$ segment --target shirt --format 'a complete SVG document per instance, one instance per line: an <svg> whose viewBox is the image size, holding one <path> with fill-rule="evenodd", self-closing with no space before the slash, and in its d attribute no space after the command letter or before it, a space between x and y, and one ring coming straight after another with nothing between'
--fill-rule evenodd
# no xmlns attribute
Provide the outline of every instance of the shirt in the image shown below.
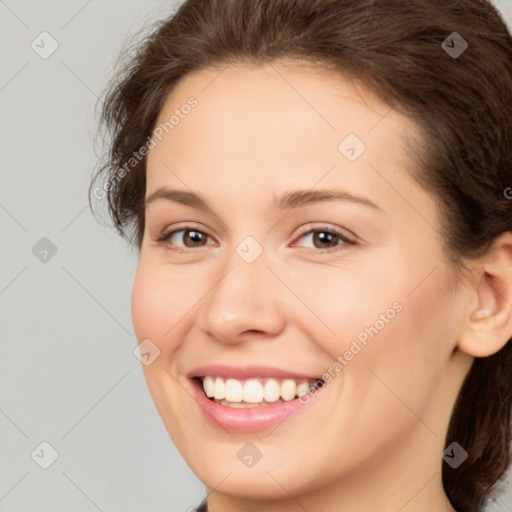
<svg viewBox="0 0 512 512"><path fill-rule="evenodd" d="M196 510L196 512L208 512L206 497Z"/></svg>

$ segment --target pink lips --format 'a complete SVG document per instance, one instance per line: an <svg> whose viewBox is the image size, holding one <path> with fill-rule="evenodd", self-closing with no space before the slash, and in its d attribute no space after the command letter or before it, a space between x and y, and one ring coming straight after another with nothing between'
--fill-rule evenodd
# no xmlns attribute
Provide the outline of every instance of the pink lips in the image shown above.
<svg viewBox="0 0 512 512"><path fill-rule="evenodd" d="M241 368L229 367L218 365L200 366L189 374L192 384L194 395L204 416L213 426L229 431L247 432L263 430L269 428L275 428L285 421L290 416L308 407L296 398L289 401L279 402L264 406L247 408L233 408L219 404L207 397L203 390L201 382L197 377L208 376L217 376L225 378L235 378L241 380L251 378L264 377L301 379L313 381L318 378L268 367L256 366Z"/></svg>
<svg viewBox="0 0 512 512"><path fill-rule="evenodd" d="M264 377L283 378L311 380L321 379L319 377L297 373L275 368L264 366L236 367L231 367L219 365L205 365L197 368L188 374L189 378L208 376L218 376L224 378L232 378L242 380L251 378Z"/></svg>

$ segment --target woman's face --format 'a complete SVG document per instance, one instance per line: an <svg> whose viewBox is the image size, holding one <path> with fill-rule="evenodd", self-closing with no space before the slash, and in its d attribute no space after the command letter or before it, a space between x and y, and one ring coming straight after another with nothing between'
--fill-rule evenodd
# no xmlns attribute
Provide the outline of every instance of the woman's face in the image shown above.
<svg viewBox="0 0 512 512"><path fill-rule="evenodd" d="M146 207L145 230L132 294L132 316L137 339L147 353L143 370L150 392L166 428L186 462L207 487L219 493L265 499L286 499L336 487L350 501L350 488L370 487L369 501L381 486L394 494L386 499L404 505L424 483L439 491L444 437L456 395L470 359L457 349L457 335L464 306L463 293L455 289L443 250L435 201L408 174L412 164L405 154L405 139L418 135L413 123L354 87L354 82L310 67L281 63L259 67L243 66L197 72L185 78L162 107L147 159ZM289 399L319 378L325 385L309 387L310 395ZM197 377L206 378L207 392L218 397L215 402L204 393ZM236 407L242 396L253 407ZM219 404L226 397L234 406ZM174 231L164 242L157 240Z"/></svg>

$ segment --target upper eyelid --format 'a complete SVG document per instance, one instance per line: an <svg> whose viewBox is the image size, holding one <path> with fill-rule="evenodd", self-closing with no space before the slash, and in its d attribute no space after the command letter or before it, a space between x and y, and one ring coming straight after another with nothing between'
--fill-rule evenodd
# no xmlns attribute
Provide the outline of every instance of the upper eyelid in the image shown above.
<svg viewBox="0 0 512 512"><path fill-rule="evenodd" d="M311 231L318 231L322 230L339 232L348 238L356 238L355 234L345 228L340 228L327 226L325 222L324 225L316 226L310 225L315 223L310 223L305 227L300 227L297 236L301 236L310 232ZM181 231L194 230L200 231L204 233L213 238L214 238L209 232L209 230L200 226L196 226L192 223L193 224L187 224L183 226L179 226L168 230L166 229L162 230L162 236L167 235ZM344 232L348 232L348 235L344 235ZM317 224L322 224L322 222L317 222Z"/></svg>
<svg viewBox="0 0 512 512"><path fill-rule="evenodd" d="M308 227L300 228L298 233L295 239L299 238L303 236L312 232L319 231L333 232L338 234L346 239L353 240L357 239L356 235L345 229L334 227L330 227L324 224L325 225L313 226L309 225ZM350 234L346 234L347 231Z"/></svg>
<svg viewBox="0 0 512 512"><path fill-rule="evenodd" d="M323 231L335 233L346 243L356 244L358 237L348 230L335 227L331 227L324 224L316 226L310 224L304 227L299 229L299 231L293 238L292 244L295 244L298 239L313 232ZM168 230L163 230L161 235L156 238L161 239L167 238L167 240L172 236L181 231L199 231L203 233L208 237L212 239L215 239L209 232L208 230L201 227L193 226L195 225L189 223L189 224ZM350 234L346 235L345 231L349 231ZM317 250L320 252L323 250L319 249ZM189 249L193 250L195 249L189 248Z"/></svg>
<svg viewBox="0 0 512 512"><path fill-rule="evenodd" d="M199 231L207 235L212 238L214 238L209 232L208 230L200 226L194 226L193 223L191 224L187 224L183 226L175 227L171 229L164 229L159 236L163 237L164 236L168 236L177 232L184 231L192 231L194 230Z"/></svg>

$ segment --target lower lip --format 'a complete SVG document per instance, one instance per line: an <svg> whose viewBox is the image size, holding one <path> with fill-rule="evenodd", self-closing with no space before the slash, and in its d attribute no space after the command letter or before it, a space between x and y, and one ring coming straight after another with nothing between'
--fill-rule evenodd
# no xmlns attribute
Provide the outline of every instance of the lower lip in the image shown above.
<svg viewBox="0 0 512 512"><path fill-rule="evenodd" d="M305 404L301 403L298 398L265 406L242 408L235 408L221 405L213 401L206 396L199 381L194 379L192 382L196 399L203 413L210 423L225 430L243 432L258 431L277 426L289 416L304 408Z"/></svg>

